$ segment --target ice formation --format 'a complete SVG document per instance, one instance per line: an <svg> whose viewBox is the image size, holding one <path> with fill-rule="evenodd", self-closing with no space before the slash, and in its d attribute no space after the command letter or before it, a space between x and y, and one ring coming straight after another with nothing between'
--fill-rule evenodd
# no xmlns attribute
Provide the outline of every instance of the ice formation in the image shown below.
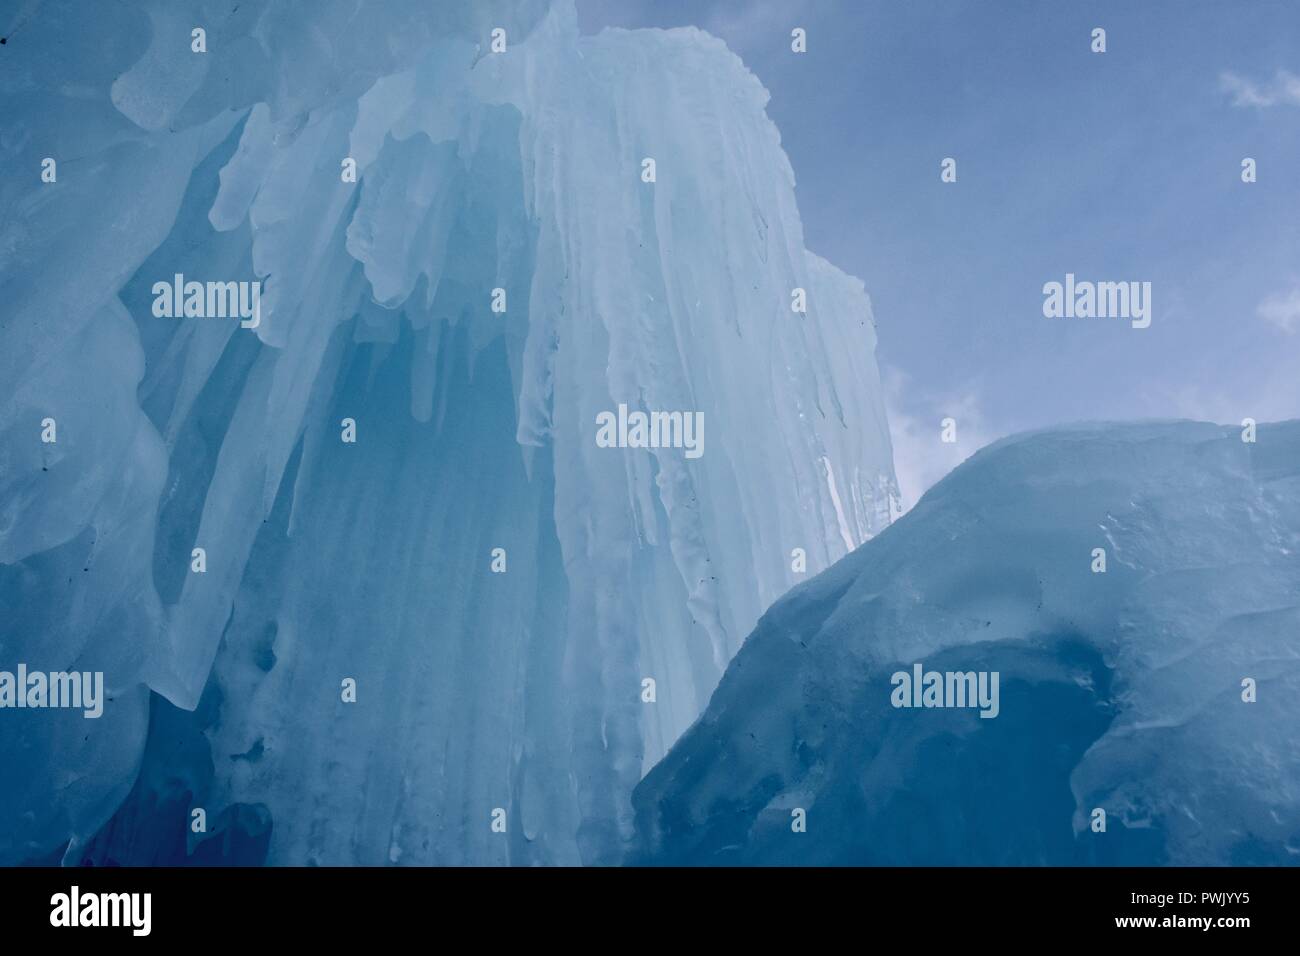
<svg viewBox="0 0 1300 956"><path fill-rule="evenodd" d="M1006 439L975 454L883 533L770 608L735 658L703 715L635 792L640 862L710 864L1294 864L1300 851L1300 442L1300 422L1259 426L1251 444L1242 429L1195 423L1077 426ZM968 708L894 707L892 676L919 663L928 671L1000 674L1000 711L992 720Z"/></svg>
<svg viewBox="0 0 1300 956"><path fill-rule="evenodd" d="M758 82L720 42L696 30L578 33L572 3L319 0L311 4L154 0L130 6L18 2L0 25L0 150L0 666L104 672L108 699L102 718L34 710L0 712L0 862L61 858L68 862L558 863L618 861L632 834L631 789L694 718L761 611L801 578L790 557L802 548L812 574L888 525L894 484L869 304L861 284L805 250L789 167ZM708 426L706 454L598 448L595 417L620 405L699 412ZM156 283L261 283L258 323L154 314ZM206 812L207 836L188 826L194 809ZM807 294L807 314L791 310L796 289Z"/></svg>

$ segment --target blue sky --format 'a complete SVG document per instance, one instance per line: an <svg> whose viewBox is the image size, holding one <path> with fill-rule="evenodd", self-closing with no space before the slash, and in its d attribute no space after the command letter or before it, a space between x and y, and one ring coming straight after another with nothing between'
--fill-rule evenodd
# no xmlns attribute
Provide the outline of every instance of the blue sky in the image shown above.
<svg viewBox="0 0 1300 956"><path fill-rule="evenodd" d="M979 446L1002 434L1074 420L1189 417L1231 422L1300 416L1300 2L1164 0L1083 3L824 0L577 0L582 28L696 25L726 40L771 92L770 112L792 161L808 247L865 281L875 308L900 480L908 501ZM1141 331L1121 320L1049 320L1042 315L1042 285L1071 271L1081 279L1152 282L1153 322ZM949 414L958 420L958 445L939 443L939 420ZM808 53L791 53L790 30L797 25L808 30ZM957 158L958 182L940 182L940 161ZM1090 52L1092 28L1107 29L1107 53ZM1258 182L1241 183L1241 160L1258 162Z"/></svg>

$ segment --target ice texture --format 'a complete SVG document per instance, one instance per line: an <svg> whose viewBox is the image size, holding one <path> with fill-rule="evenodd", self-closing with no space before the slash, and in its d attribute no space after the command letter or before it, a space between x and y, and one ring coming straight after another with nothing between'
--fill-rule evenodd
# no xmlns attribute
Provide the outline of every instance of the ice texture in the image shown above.
<svg viewBox="0 0 1300 956"><path fill-rule="evenodd" d="M0 151L0 667L103 670L111 699L101 720L53 711L0 711L0 858L104 862L441 863L600 863L620 860L632 836L631 789L697 715L759 613L800 579L791 552L803 548L813 574L889 525L895 492L870 305L862 285L805 249L790 170L759 83L721 42L695 30L578 33L572 1L333 0L275 3L172 0L104 5L20 2L0 16ZM705 455L596 447L595 416L619 407L703 412ZM262 281L261 323L154 317L152 285L181 273L191 281ZM206 808L211 838L188 832L190 808ZM507 574L490 572L492 548L507 550ZM42 158L57 159L57 182L39 181ZM57 420L57 443L39 441L43 418ZM356 420L357 443L339 441L342 419ZM343 679L357 681L357 703L340 702ZM206 572L190 572L193 547L206 549ZM795 288L807 290L807 315L790 309ZM657 703L642 703L642 679L656 680ZM506 834L491 831L493 809L507 810ZM506 290L506 314L489 309L495 288ZM206 54L190 49L196 27L206 29ZM656 182L642 182L642 159L656 160ZM358 182L343 182L341 163L351 157ZM498 27L509 48L491 52Z"/></svg>
<svg viewBox="0 0 1300 956"><path fill-rule="evenodd" d="M1255 443L1242 442L1242 429L1190 422L1068 427L1006 439L980 451L926 494L912 511L834 567L794 589L767 612L729 667L704 714L636 790L639 862L677 864L1295 864L1300 845L1300 421L1259 426ZM971 709L892 707L892 674L918 662L927 670L1000 672L1000 714L987 720ZM1093 573L1095 548L1106 551L1106 572ZM1106 811L1106 832L1093 832L1095 808ZM806 832L794 832L795 808L805 810ZM1257 701L1245 701L1245 678L1256 681Z"/></svg>

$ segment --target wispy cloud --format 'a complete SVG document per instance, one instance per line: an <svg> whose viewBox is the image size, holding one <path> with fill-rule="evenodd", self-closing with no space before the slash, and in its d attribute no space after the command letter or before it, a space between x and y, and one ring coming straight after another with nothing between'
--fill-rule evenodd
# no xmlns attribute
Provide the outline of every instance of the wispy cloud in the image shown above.
<svg viewBox="0 0 1300 956"><path fill-rule="evenodd" d="M906 374L896 369L882 368L883 384L894 454L894 465L904 512L912 508L926 491L972 454L999 436L988 425L981 410L981 403L974 387L950 396L920 395ZM942 442L942 420L951 417L956 423L956 442Z"/></svg>
<svg viewBox="0 0 1300 956"><path fill-rule="evenodd" d="M1257 305L1257 315L1290 334L1300 331L1300 287L1294 287L1289 292L1271 294Z"/></svg>
<svg viewBox="0 0 1300 956"><path fill-rule="evenodd" d="M1248 416L1259 422L1275 422L1300 418L1300 377L1295 376L1293 363L1280 361L1274 367L1258 368L1248 384L1214 382L1210 381L1187 382L1175 389L1160 389L1158 394L1143 397L1144 404L1159 409L1158 416L1185 417L1194 420L1236 425Z"/></svg>
<svg viewBox="0 0 1300 956"><path fill-rule="evenodd" d="M1300 105L1300 77L1286 70L1279 70L1271 80L1258 82L1229 71L1222 73L1220 77L1220 88L1231 96L1233 106L1242 107L1267 108L1276 105Z"/></svg>

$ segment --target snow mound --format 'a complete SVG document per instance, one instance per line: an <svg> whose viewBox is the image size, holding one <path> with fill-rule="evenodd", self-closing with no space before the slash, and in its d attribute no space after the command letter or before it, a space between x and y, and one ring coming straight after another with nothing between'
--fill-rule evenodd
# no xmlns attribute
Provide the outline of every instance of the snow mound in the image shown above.
<svg viewBox="0 0 1300 956"><path fill-rule="evenodd" d="M635 792L640 862L711 864L1294 864L1300 856L1300 422L1259 426L1256 443L1243 442L1241 429L1194 423L1077 426L1012 437L980 451L924 496L919 505L878 537L772 606L735 658L702 716ZM895 673L911 675L919 662L927 672L1000 674L1000 707L990 720L971 707L894 706Z"/></svg>

